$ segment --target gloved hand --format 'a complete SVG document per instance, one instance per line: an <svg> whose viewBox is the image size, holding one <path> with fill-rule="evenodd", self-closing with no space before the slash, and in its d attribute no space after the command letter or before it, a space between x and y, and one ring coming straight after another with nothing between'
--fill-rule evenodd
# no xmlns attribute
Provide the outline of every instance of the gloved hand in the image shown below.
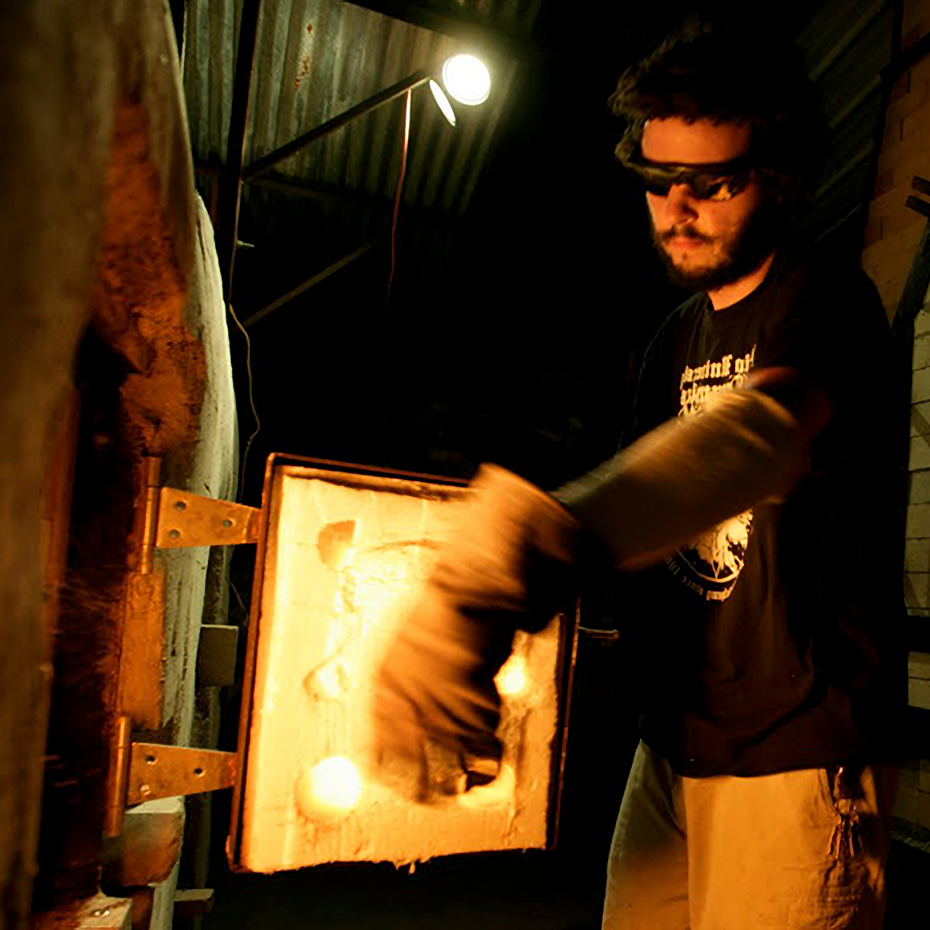
<svg viewBox="0 0 930 930"><path fill-rule="evenodd" d="M501 705L493 679L510 652L514 630L539 631L560 608L568 607L582 571L596 566L607 556L612 567L635 568L650 564L697 534L771 496L785 493L805 472L810 441L830 415L821 403L792 403L791 381L781 377L778 398L758 388L720 392L700 416L671 421L648 433L602 466L550 495L497 466L483 466L472 485L474 495L414 609L388 653L376 684L376 726L383 753L425 766L424 745L428 739L461 757L464 770L492 772L502 753L496 734Z"/></svg>
<svg viewBox="0 0 930 930"><path fill-rule="evenodd" d="M462 507L461 517L410 615L403 622L385 657L375 684L375 724L382 771L401 760L420 769L421 799L427 794L425 742L430 741L458 758L459 768L475 783L495 777L503 749L495 733L500 719L500 698L493 679L509 655L515 630L540 631L560 609L571 605L575 591L577 553L584 542L578 523L562 505L528 482L498 466L483 465L471 485L472 497Z"/></svg>

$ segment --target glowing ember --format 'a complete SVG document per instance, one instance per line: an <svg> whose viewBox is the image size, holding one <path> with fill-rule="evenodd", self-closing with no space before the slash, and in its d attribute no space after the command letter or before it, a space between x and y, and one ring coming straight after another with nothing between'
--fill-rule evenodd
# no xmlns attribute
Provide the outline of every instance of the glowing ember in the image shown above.
<svg viewBox="0 0 930 930"><path fill-rule="evenodd" d="M521 695L526 691L529 684L525 660L522 656L512 655L500 670L495 679L495 683L501 696L512 697Z"/></svg>
<svg viewBox="0 0 930 930"><path fill-rule="evenodd" d="M357 766L346 757L334 756L323 760L304 773L299 780L297 788L297 804L301 812L311 821L332 822L342 819L357 806L362 792L362 780Z"/></svg>

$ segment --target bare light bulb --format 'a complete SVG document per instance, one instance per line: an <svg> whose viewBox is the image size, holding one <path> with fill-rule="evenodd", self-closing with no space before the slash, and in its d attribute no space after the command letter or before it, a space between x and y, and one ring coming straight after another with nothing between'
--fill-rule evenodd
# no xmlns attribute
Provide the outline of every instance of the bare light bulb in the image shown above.
<svg viewBox="0 0 930 930"><path fill-rule="evenodd" d="M446 91L459 103L470 106L478 105L486 101L489 95L491 82L488 68L476 56L465 54L458 54L447 59L442 68L442 78Z"/></svg>

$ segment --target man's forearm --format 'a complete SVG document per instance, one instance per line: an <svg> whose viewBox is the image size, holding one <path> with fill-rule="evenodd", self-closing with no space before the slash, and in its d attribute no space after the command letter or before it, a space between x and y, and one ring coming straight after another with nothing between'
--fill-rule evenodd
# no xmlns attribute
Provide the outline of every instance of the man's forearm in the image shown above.
<svg viewBox="0 0 930 930"><path fill-rule="evenodd" d="M748 508L762 500L788 491L804 473L812 430L804 415L800 418L767 393L755 388L718 393L713 404L699 416L671 421L650 432L597 469L557 490L553 496L567 507L587 529L596 535L613 553L619 567L630 569L650 564L709 527Z"/></svg>

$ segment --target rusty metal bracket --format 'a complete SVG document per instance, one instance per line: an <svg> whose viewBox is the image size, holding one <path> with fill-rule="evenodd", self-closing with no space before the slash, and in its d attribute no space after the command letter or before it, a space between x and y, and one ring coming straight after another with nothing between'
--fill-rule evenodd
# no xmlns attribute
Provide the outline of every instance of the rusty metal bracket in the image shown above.
<svg viewBox="0 0 930 930"><path fill-rule="evenodd" d="M136 528L135 532L139 541L134 568L140 575L150 575L153 571L153 564L156 522L158 513L161 461L160 457L150 456L143 459L141 499L137 499L135 514Z"/></svg>
<svg viewBox="0 0 930 930"><path fill-rule="evenodd" d="M146 574L152 573L154 549L253 543L257 542L261 512L259 508L211 498L172 488L160 486L160 457L148 457L145 461L143 497L138 503L137 530L140 540L140 549L137 560L139 573Z"/></svg>
<svg viewBox="0 0 930 930"><path fill-rule="evenodd" d="M104 825L104 836L115 837L121 833L125 802L129 760L131 749L131 721L128 715L122 715L116 719L110 757L110 768L107 786L107 800Z"/></svg>
<svg viewBox="0 0 930 930"><path fill-rule="evenodd" d="M261 509L222 500L208 498L164 486L157 497L157 513L155 533L155 546L159 548L171 548L218 545L232 545L257 542Z"/></svg>
<svg viewBox="0 0 930 930"><path fill-rule="evenodd" d="M161 458L150 456L142 459L138 473L133 532L128 561L129 570L123 592L118 705L120 712L130 715L136 725L146 730L160 727L163 705L162 680L164 651L165 567L155 563L156 549L252 543L257 541L261 517L259 509L161 486Z"/></svg>
<svg viewBox="0 0 930 930"><path fill-rule="evenodd" d="M155 549L257 543L261 513L260 509L161 486L161 458L153 456L143 459L135 513L134 540L124 597L124 620L121 631L120 676L118 702L120 716L115 720L104 832L109 837L120 835L125 807L149 800L212 791L234 785L237 754L131 741L131 724L157 729L161 716L161 658L163 645L164 573L158 570L154 560Z"/></svg>
<svg viewBox="0 0 930 930"><path fill-rule="evenodd" d="M131 805L162 798L216 791L234 786L237 754L228 752L150 743L132 742L131 746L125 804Z"/></svg>
<svg viewBox="0 0 930 930"><path fill-rule="evenodd" d="M128 807L151 800L216 791L235 785L238 753L131 741L131 719L124 715L118 718L115 729L108 786L106 816L104 830L106 836L115 837L121 833L124 810Z"/></svg>

